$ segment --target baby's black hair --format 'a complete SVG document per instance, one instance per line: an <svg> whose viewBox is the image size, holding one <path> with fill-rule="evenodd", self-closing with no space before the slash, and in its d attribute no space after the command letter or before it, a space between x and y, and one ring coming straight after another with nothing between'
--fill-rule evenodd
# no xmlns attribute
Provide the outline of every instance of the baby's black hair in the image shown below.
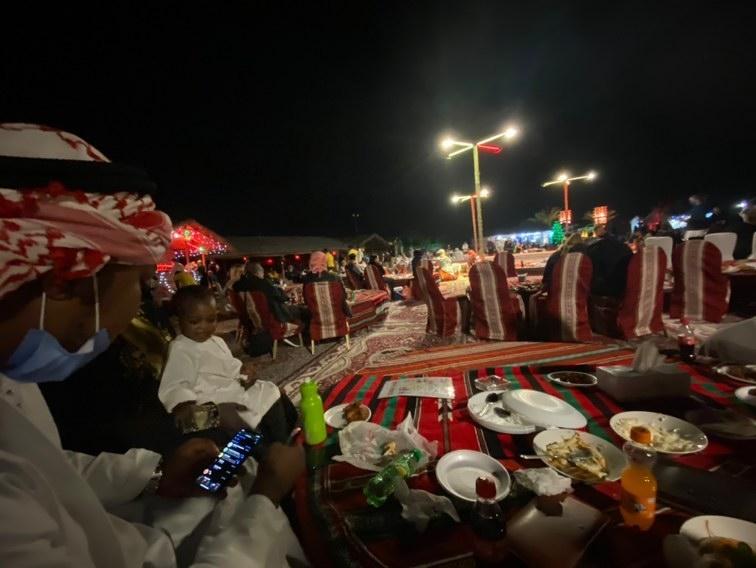
<svg viewBox="0 0 756 568"><path fill-rule="evenodd" d="M209 303L214 301L214 297L211 291L207 288L197 285L193 285L183 287L177 290L172 299L173 311L179 318L187 313L192 306L202 303Z"/></svg>

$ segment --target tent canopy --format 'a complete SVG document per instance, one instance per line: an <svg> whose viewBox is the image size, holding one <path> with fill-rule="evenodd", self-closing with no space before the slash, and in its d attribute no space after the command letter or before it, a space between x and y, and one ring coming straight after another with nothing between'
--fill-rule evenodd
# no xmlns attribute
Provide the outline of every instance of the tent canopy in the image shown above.
<svg viewBox="0 0 756 568"><path fill-rule="evenodd" d="M228 240L232 247L233 251L219 256L222 258L240 258L244 256L254 257L271 256L307 255L314 251L326 249L333 251L343 250L347 248L347 244L341 240L329 237L313 236L229 236Z"/></svg>
<svg viewBox="0 0 756 568"><path fill-rule="evenodd" d="M171 249L176 256L182 255L186 256L217 255L230 252L231 246L228 241L213 231L193 219L187 219L174 225L172 233Z"/></svg>

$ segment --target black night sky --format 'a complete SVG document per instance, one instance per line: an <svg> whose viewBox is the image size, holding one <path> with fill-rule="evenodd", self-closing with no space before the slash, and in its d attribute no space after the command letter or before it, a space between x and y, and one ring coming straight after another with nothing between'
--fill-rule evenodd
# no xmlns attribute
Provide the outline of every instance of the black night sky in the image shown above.
<svg viewBox="0 0 756 568"><path fill-rule="evenodd" d="M592 168L601 174L595 185L575 186L572 197L579 216L593 206L606 203L628 217L664 201L682 206L688 194L702 191L724 205L755 193L756 93L754 89L756 12L747 3L557 2L456 2L293 2L230 8L230 2L157 9L158 1L140 8L78 14L74 25L53 14L5 15L0 112L3 121L41 122L67 129L88 139L112 159L145 166L159 183L158 204L177 220L191 216L222 234L312 234L342 236L352 233L352 212L360 212L360 231L461 241L470 233L469 209L448 204L450 193L472 191L472 158L442 159L437 145L444 133L477 140L513 122L522 130L522 138L501 156L482 156L482 179L494 192L484 211L487 232L517 227L538 209L561 205L559 190L540 189L540 184L564 168L578 174Z"/></svg>

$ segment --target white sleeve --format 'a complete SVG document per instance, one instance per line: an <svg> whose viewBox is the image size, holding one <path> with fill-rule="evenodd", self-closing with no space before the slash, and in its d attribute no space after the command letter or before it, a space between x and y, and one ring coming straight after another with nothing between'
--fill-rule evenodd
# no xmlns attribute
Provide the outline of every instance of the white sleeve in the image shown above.
<svg viewBox="0 0 756 568"><path fill-rule="evenodd" d="M54 511L45 507L41 501L17 483L5 478L0 486L0 561L0 565L17 568L69 568L75 564L83 568L94 567L93 558L77 553L69 548L69 539L62 538L64 534L61 525L66 520L57 518Z"/></svg>
<svg viewBox="0 0 756 568"><path fill-rule="evenodd" d="M137 498L146 487L161 457L159 454L145 449L132 449L124 454L117 454L104 452L95 457L90 455L69 451L65 452L69 461L81 476L90 486L105 508L113 507L127 503Z"/></svg>
<svg viewBox="0 0 756 568"><path fill-rule="evenodd" d="M286 515L266 497L259 495L251 495L239 508L226 527L218 525L214 531L203 538L192 565L196 568L214 568L220 566L247 566L251 568L274 566L289 566L288 557L297 559L299 565L307 565L307 561L296 537L291 529Z"/></svg>
<svg viewBox="0 0 756 568"><path fill-rule="evenodd" d="M175 342L170 344L168 358L160 382L158 396L168 412L172 411L176 406L184 402L194 401L198 398L194 388L196 383L197 369L191 354L186 351Z"/></svg>

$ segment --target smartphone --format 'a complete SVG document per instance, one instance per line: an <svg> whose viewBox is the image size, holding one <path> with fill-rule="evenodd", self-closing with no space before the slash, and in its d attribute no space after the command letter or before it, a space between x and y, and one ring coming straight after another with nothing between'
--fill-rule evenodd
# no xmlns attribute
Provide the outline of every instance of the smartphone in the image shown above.
<svg viewBox="0 0 756 568"><path fill-rule="evenodd" d="M226 487L239 469L250 455L262 442L263 438L262 434L245 429L241 429L232 439L221 452L212 465L205 469L195 482L208 492L215 493Z"/></svg>

